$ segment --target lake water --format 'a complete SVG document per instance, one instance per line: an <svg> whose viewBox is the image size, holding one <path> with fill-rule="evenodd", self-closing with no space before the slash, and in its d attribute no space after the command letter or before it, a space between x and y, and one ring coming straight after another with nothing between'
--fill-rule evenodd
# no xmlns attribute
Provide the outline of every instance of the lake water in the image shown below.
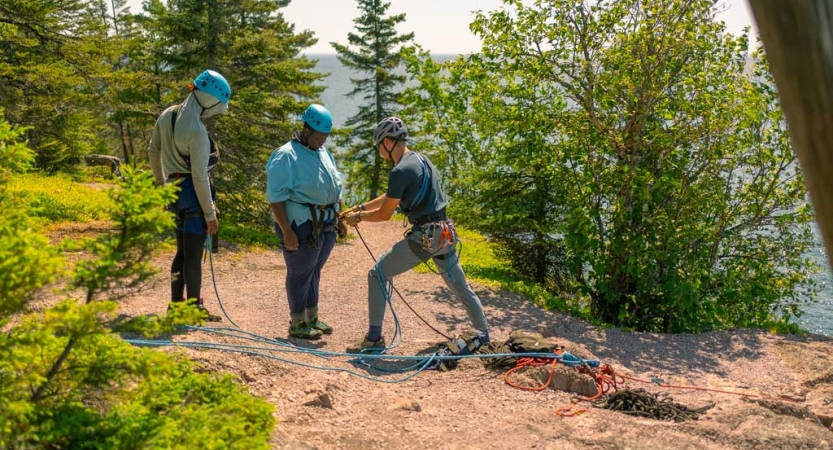
<svg viewBox="0 0 833 450"><path fill-rule="evenodd" d="M818 275L816 279L821 289L817 299L803 307L804 315L796 320L803 328L811 332L833 336L833 278L829 267L820 233L814 229L816 244L808 256L823 268L823 272ZM352 99L344 95L352 89L350 78L357 75L344 68L334 55L308 55L312 58L318 60L317 71L331 73L322 83L328 88L320 95L323 102L333 115L335 126L342 126L347 118L355 114L361 99ZM436 60L447 60L456 57L456 55L435 55Z"/></svg>

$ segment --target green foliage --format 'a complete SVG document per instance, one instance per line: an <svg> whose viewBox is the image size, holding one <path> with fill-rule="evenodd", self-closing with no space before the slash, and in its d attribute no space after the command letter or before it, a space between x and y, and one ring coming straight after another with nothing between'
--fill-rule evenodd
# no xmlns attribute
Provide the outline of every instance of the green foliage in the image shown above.
<svg viewBox="0 0 833 450"><path fill-rule="evenodd" d="M9 193L20 201L26 212L32 226L38 228L48 224L68 222L87 222L93 220L107 220L110 216L113 204L105 192L90 187L76 182L66 175L46 175L38 173L23 174L14 176L10 179L8 186Z"/></svg>
<svg viewBox="0 0 833 450"><path fill-rule="evenodd" d="M352 98L359 96L361 101L358 113L347 119L346 126L350 128L348 138L337 141L349 148L345 155L343 164L348 175L348 189L356 201L376 197L385 190L386 182L384 162L372 140L372 131L383 118L395 115L401 104L398 98L400 88L405 84L406 76L396 73L402 62L403 45L413 40L414 33L398 34L395 26L405 21L405 14L385 16L391 4L380 0L357 0L360 16L354 20L356 32L348 33L348 45L333 42L331 43L343 65L362 76L351 80L353 88L347 95Z"/></svg>
<svg viewBox="0 0 833 450"><path fill-rule="evenodd" d="M0 162L2 162L4 171L12 173L24 173L28 171L32 168L35 158L35 153L27 146L18 140L29 128L14 126L2 119L4 110L0 107Z"/></svg>
<svg viewBox="0 0 833 450"><path fill-rule="evenodd" d="M52 2L23 0L0 3L0 39L5 44L0 55L0 95L4 99L5 117L9 122L29 128L27 135L29 145L37 154L36 162L40 168L57 169L84 154L104 151L96 135L100 128L97 116L102 113L99 90L101 78L107 69L104 63L113 49L107 37L107 24L101 20L104 3L75 0Z"/></svg>
<svg viewBox="0 0 833 450"><path fill-rule="evenodd" d="M171 218L164 208L174 196L174 186L155 187L149 175L126 168L124 182L110 192L114 233L71 245L92 257L79 263L71 277L72 286L83 288L84 302L69 298L40 312L23 315L35 291L59 276L63 260L45 238L27 229L21 204L5 190L6 170L0 173L0 195L5 209L0 224L0 315L16 314L14 324L0 335L0 442L2 448L98 449L109 448L139 449L160 448L269 448L268 437L274 424L271 405L250 395L230 378L201 371L189 360L131 346L110 330L139 332L146 336L169 333L184 323L192 323L201 314L191 305L176 305L168 315L157 317L116 318L117 304L112 301L92 301L136 286L151 274L149 259L158 241L158 232L171 225Z"/></svg>
<svg viewBox="0 0 833 450"><path fill-rule="evenodd" d="M410 110L433 146L446 149L442 165L456 195L455 217L500 241L516 270L524 270L575 303L589 299L592 315L607 323L640 330L693 331L735 327L787 326L802 298L815 293L810 276L815 269L804 255L813 243L809 225L812 218L801 175L789 145L786 127L762 54L749 54L747 38L728 35L722 23L715 21L711 0L539 1L534 3L506 0L504 9L478 15L470 27L483 41L482 52L440 66L419 52L410 57L409 68L422 86L409 94Z"/></svg>
<svg viewBox="0 0 833 450"><path fill-rule="evenodd" d="M8 189L8 181L10 174L21 169L21 165L13 159L0 158L0 202L4 210L0 217L0 328L6 324L9 316L22 310L38 288L54 280L64 262L56 250L48 245L48 239L32 231L27 225L27 218L21 213L23 205L19 196ZM0 118L0 152L4 149L15 148L10 154L31 156L31 152L25 145L13 142L20 134L22 130L16 129Z"/></svg>
<svg viewBox="0 0 833 450"><path fill-rule="evenodd" d="M110 190L109 194L114 206L110 214L115 233L69 243L68 247L87 249L93 258L81 262L76 265L72 286L85 289L87 302L94 300L97 295L111 292L114 288L127 289L137 287L157 272L151 263L155 244L158 242L158 235L173 226L173 216L159 205L167 205L176 200L175 186L169 185L156 189L151 175L146 172L139 172L129 167L124 168L124 180L117 189Z"/></svg>
<svg viewBox="0 0 833 450"><path fill-rule="evenodd" d="M5 413L0 418L0 446L7 448L101 449L106 448L135 449L166 448L268 448L268 437L274 422L269 405L249 395L228 376L194 372L194 363L152 350L136 348L110 333L102 317L112 317L116 309L115 302L95 302L81 306L74 301L65 301L41 314L29 316L10 332L0 337L0 405ZM62 370L54 370L57 360L63 361ZM71 352L65 352L72 342Z"/></svg>
<svg viewBox="0 0 833 450"><path fill-rule="evenodd" d="M220 233L221 239L230 241L240 245L268 248L276 248L279 243L278 239L274 231L263 226L253 226L224 223Z"/></svg>

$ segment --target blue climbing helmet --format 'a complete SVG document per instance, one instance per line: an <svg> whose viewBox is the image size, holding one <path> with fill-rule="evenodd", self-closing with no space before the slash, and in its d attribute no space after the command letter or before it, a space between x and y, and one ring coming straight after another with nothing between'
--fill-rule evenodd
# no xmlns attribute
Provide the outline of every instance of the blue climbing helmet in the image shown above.
<svg viewBox="0 0 833 450"><path fill-rule="evenodd" d="M231 93L231 89L229 84L225 78L219 73L213 70L205 70L195 78L193 82L195 89L212 95L222 102L227 104L229 101Z"/></svg>
<svg viewBox="0 0 833 450"><path fill-rule="evenodd" d="M304 112L301 118L309 127L318 132L328 134L331 132L332 126L332 118L331 114L324 106L317 104L311 104Z"/></svg>

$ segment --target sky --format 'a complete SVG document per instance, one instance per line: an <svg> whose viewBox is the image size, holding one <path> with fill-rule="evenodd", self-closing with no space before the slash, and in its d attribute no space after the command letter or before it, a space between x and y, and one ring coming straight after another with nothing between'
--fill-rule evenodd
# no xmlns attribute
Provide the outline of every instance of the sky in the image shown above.
<svg viewBox="0 0 833 450"><path fill-rule="evenodd" d="M488 11L501 8L502 0L389 0L391 4L388 14L406 13L406 19L397 30L401 33L415 32L415 42L435 54L454 54L478 52L480 47L478 39L469 31L468 26L477 10ZM330 54L335 53L329 42L347 43L347 34L353 30L353 19L359 15L356 2L352 0L292 0L289 6L281 10L288 21L295 24L297 30L312 30L318 39L317 43L304 52L310 54ZM724 10L718 17L726 23L729 32L739 34L744 27L751 25L753 21L747 0L724 0L717 5ZM134 12L140 11L142 0L128 0L128 4Z"/></svg>

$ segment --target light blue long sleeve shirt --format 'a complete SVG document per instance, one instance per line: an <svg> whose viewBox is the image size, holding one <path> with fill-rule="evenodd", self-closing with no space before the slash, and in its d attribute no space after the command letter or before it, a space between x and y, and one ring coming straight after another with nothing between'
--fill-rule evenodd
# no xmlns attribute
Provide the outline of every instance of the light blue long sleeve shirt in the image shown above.
<svg viewBox="0 0 833 450"><path fill-rule="evenodd" d="M268 203L278 203L285 202L285 207L289 221L297 226L312 219L307 204L326 205L336 203L341 199L342 185L342 177L336 167L333 156L323 146L318 150L312 150L293 140L275 150L266 165L267 182L266 199ZM326 218L329 222L335 218L335 212L328 209ZM339 209L336 204L335 211Z"/></svg>

